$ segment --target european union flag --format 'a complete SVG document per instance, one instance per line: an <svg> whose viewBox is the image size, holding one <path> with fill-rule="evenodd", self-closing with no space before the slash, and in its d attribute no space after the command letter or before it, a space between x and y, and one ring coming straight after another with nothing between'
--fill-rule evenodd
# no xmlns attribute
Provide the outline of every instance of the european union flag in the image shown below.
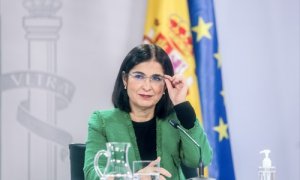
<svg viewBox="0 0 300 180"><path fill-rule="evenodd" d="M224 94L222 85L221 60L219 51L213 2L212 0L188 0L192 31L194 52L196 61L196 72L198 79L198 83L200 91L200 97L203 120L203 124L214 152L214 155L212 163L209 169L209 175L219 180L235 180L234 170L231 152L229 131L229 127L227 123L226 110L224 102Z"/></svg>

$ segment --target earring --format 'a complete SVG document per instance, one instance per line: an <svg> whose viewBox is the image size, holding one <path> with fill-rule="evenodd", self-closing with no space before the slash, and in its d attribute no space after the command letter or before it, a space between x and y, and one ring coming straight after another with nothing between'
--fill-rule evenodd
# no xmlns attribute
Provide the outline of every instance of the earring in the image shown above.
<svg viewBox="0 0 300 180"><path fill-rule="evenodd" d="M164 90L163 95L165 95L165 91Z"/></svg>
<svg viewBox="0 0 300 180"><path fill-rule="evenodd" d="M125 91L127 88L125 84L124 87Z"/></svg>

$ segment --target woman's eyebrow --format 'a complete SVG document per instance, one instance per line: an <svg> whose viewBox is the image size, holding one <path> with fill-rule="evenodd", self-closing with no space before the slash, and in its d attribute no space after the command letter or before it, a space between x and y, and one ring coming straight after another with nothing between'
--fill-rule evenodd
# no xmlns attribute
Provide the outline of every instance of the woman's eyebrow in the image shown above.
<svg viewBox="0 0 300 180"><path fill-rule="evenodd" d="M144 75L146 74L140 71L134 71L130 73L142 74Z"/></svg>
<svg viewBox="0 0 300 180"><path fill-rule="evenodd" d="M151 74L154 75L164 76L164 74Z"/></svg>
<svg viewBox="0 0 300 180"><path fill-rule="evenodd" d="M134 71L130 73L141 74L146 75L146 74L140 71ZM157 76L164 76L164 74L153 73L155 74L151 74L150 76L154 76L152 75Z"/></svg>

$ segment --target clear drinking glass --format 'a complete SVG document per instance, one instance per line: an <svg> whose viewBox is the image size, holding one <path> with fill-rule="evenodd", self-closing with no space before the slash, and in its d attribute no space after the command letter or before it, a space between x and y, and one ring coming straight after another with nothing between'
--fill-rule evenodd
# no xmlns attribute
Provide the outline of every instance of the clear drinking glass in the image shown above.
<svg viewBox="0 0 300 180"><path fill-rule="evenodd" d="M152 163L150 163L154 161L133 161L133 179L136 180L159 180L159 173L160 163L155 163L157 164Z"/></svg>

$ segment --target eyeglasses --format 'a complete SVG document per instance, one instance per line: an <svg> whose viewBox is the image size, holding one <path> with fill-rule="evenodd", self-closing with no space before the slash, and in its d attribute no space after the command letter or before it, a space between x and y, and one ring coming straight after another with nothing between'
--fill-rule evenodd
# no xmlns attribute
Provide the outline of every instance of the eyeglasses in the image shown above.
<svg viewBox="0 0 300 180"><path fill-rule="evenodd" d="M150 80L150 82L154 85L164 85L165 81L164 83L164 77L163 75L155 74L154 74L150 76L146 76L145 74L138 72L134 72L132 73L128 73L128 76L132 77L136 82L144 82L148 77Z"/></svg>

